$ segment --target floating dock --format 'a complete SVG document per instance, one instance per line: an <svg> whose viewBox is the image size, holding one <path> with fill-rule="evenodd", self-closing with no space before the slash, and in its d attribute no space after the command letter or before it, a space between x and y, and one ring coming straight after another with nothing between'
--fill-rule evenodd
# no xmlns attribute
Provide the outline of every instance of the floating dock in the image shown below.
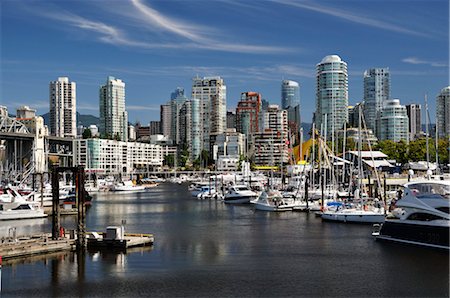
<svg viewBox="0 0 450 298"><path fill-rule="evenodd" d="M51 253L61 251L68 251L76 249L76 244L75 239L71 239L64 237L57 240L51 240L51 234L44 234L27 237L21 237L14 239L2 239L0 243L0 255L3 259L16 258L26 257L34 255Z"/></svg>
<svg viewBox="0 0 450 298"><path fill-rule="evenodd" d="M117 237L109 238L107 233L95 232L87 233L87 245L88 249L92 248L99 249L107 248L112 249L125 250L132 247L153 245L154 241L154 236L151 234L127 233L124 233L122 237Z"/></svg>

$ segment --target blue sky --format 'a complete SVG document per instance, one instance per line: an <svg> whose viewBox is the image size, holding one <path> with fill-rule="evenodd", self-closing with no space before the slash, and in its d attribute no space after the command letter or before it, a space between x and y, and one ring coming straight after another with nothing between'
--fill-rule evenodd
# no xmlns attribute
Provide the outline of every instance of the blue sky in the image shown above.
<svg viewBox="0 0 450 298"><path fill-rule="evenodd" d="M42 113L48 112L48 83L60 76L67 76L77 83L77 106L80 113L98 115L98 89L110 74L126 82L126 102L130 123L138 120L144 123L159 119L159 105L166 102L176 87L183 87L190 94L192 77L218 75L224 77L227 87L227 107L234 110L241 92L256 91L272 103L280 104L280 85L283 78L299 81L301 87L302 120L310 123L315 107L315 66L325 55L336 54L349 64L349 101L352 105L363 98L363 71L372 67L390 67L392 80L392 97L400 99L402 103L423 103L424 93L428 93L431 116L434 120L434 103L436 94L449 83L449 5L447 0L365 0L305 1L278 0L270 1L204 0L182 1L171 0L165 1L133 0L113 1L36 1L1 0L1 92L0 103L13 112L20 105L27 104Z"/></svg>

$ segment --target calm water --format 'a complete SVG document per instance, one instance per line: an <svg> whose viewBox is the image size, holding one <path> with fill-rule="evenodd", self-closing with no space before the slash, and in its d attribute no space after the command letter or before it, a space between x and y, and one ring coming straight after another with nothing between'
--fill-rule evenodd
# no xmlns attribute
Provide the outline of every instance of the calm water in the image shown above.
<svg viewBox="0 0 450 298"><path fill-rule="evenodd" d="M348 297L449 296L449 258L447 253L418 248L375 242L371 236L372 226L324 223L312 214L298 213L271 213L255 211L249 206L230 206L214 201L198 201L191 198L185 185L162 184L148 192L130 195L106 194L98 195L87 215L88 230L103 231L107 225L119 224L125 218L127 232L154 233L155 245L151 248L138 248L123 254L87 252L84 256L73 253L62 253L4 264L2 272L2 297L17 296L124 296L128 297L143 296L221 296L343 296ZM27 234L50 230L50 219L0 223L0 235L7 234L9 226L17 226L18 234ZM73 218L65 217L62 224L67 228L73 227Z"/></svg>

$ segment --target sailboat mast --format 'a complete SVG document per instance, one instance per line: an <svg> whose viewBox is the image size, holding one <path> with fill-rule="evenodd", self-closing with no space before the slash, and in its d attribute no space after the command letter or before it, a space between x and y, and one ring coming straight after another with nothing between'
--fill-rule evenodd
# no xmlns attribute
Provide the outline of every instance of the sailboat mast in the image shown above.
<svg viewBox="0 0 450 298"><path fill-rule="evenodd" d="M359 191L361 191L362 175L362 148L361 129L361 105L359 105L358 108L358 153L358 187Z"/></svg>
<svg viewBox="0 0 450 298"><path fill-rule="evenodd" d="M428 176L429 164L429 132L428 115L428 107L427 94L425 94L425 112L426 138L426 152L427 170L427 174Z"/></svg>

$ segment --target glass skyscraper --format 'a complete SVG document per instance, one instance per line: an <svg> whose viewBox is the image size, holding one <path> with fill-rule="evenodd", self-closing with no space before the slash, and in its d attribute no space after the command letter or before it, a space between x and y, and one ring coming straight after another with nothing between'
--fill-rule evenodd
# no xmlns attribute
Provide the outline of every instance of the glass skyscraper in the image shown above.
<svg viewBox="0 0 450 298"><path fill-rule="evenodd" d="M371 129L376 132L376 119L379 115L385 101L387 101L390 97L390 74L388 68L374 68L364 71L364 101L363 110L365 121L367 128Z"/></svg>
<svg viewBox="0 0 450 298"><path fill-rule="evenodd" d="M314 116L317 129L320 129L322 124L327 131L328 135L338 130L343 128L344 124L348 121L348 84L347 63L341 60L340 56L334 55L330 55L323 58L321 62L316 65L317 72L316 79L317 83L316 90L316 110Z"/></svg>
<svg viewBox="0 0 450 298"><path fill-rule="evenodd" d="M290 107L294 108L295 107L299 105L300 105L300 90L299 83L291 80L284 80L282 81L281 90L281 103L282 109L287 109Z"/></svg>
<svg viewBox="0 0 450 298"><path fill-rule="evenodd" d="M443 138L450 137L450 86L443 88L436 98L436 123L438 131L438 137Z"/></svg>

